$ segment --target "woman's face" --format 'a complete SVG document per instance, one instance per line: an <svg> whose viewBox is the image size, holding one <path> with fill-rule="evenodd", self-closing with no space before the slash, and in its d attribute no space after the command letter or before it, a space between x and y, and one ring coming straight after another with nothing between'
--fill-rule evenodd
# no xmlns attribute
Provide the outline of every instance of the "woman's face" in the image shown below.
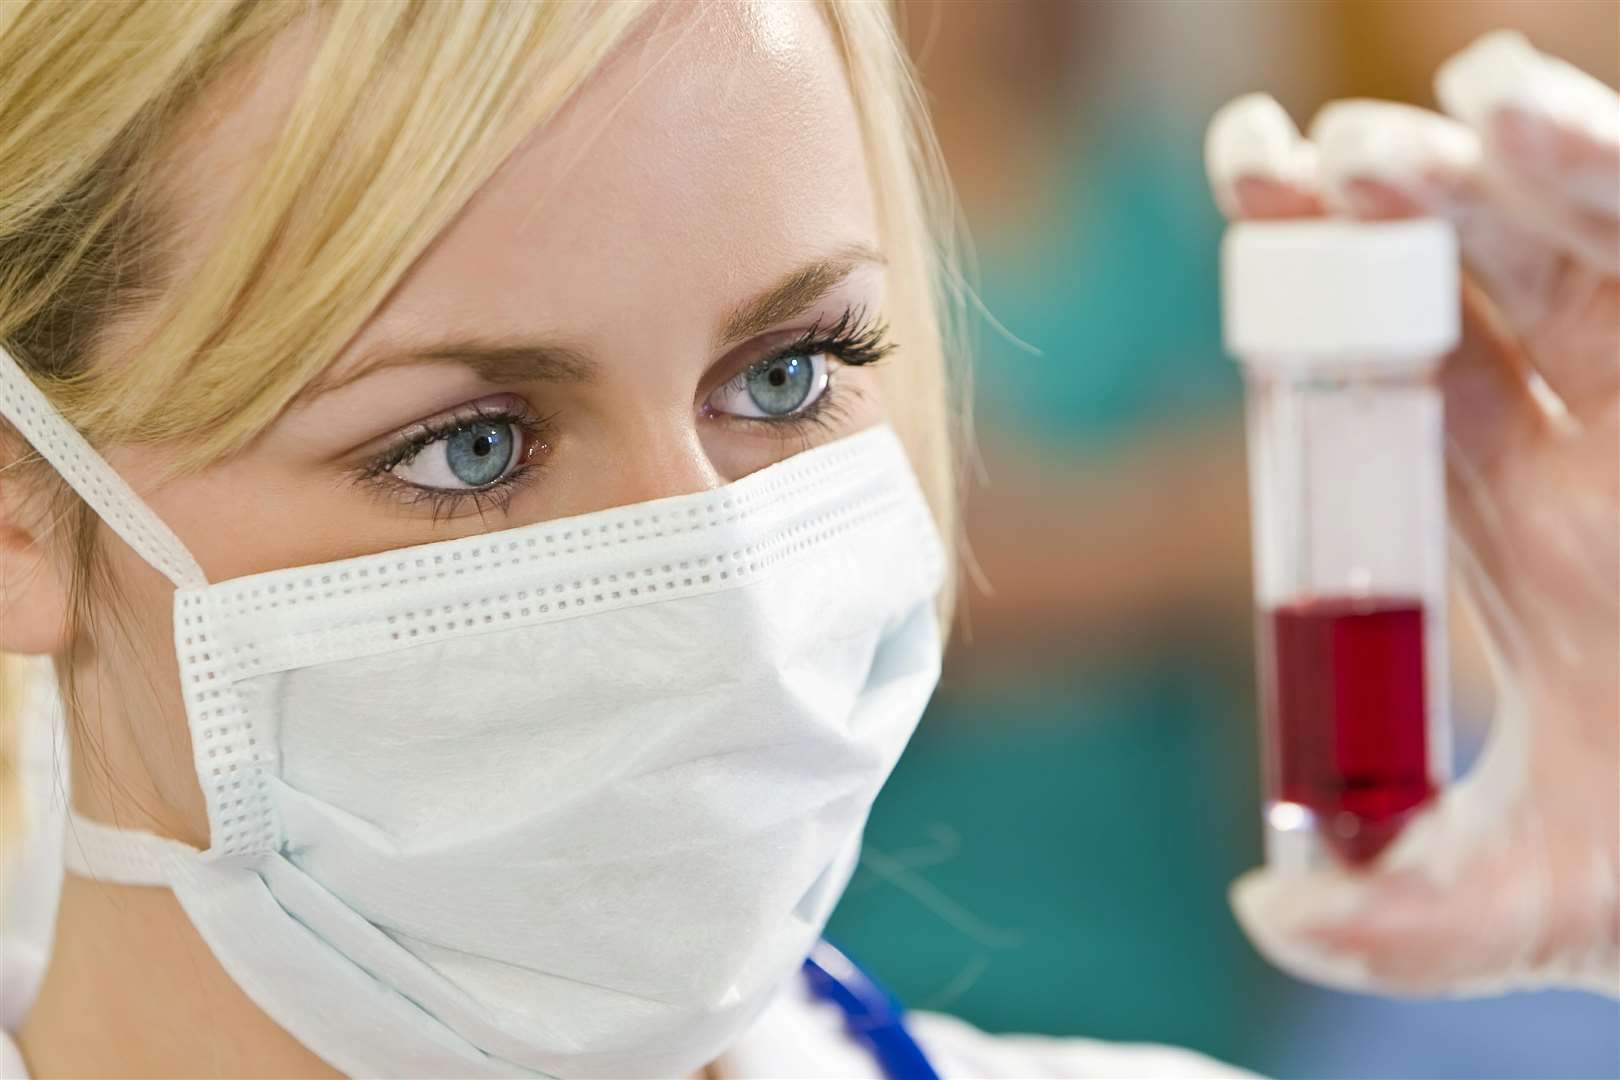
<svg viewBox="0 0 1620 1080"><path fill-rule="evenodd" d="M146 495L214 580L435 541L716 486L881 418L884 408L867 362L882 356L883 261L855 110L830 30L812 4L685 8L633 38L552 121L534 133L440 237L313 388L240 455ZM161 805L158 826L202 844L207 824L192 772L170 638L171 588L118 543L109 554L143 641L161 643L121 662L101 656L99 701L129 715L128 735L107 724L97 734L110 764ZM289 33L251 79L221 87L218 119L177 145L175 168L182 283L217 235L232 193L246 186L294 95L309 41ZM139 491L164 461L163 447L122 447L108 456Z"/></svg>

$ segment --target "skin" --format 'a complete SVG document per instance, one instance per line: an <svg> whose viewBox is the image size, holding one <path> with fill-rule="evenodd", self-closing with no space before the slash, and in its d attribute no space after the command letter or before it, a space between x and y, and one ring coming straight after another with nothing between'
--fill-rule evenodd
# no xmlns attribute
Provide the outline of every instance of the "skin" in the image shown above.
<svg viewBox="0 0 1620 1080"><path fill-rule="evenodd" d="M874 206L854 108L830 31L812 5L723 6L669 15L625 44L559 114L533 134L416 265L320 380L331 389L294 405L242 454L154 489L150 483L172 447L112 447L107 456L191 550L211 580L345 558L716 487L801 450L880 421L885 412L871 369L828 363L836 408L820 426L731 417L745 394L723 388L758 359L852 309L881 312L884 280ZM167 890L97 884L70 875L64 886L57 944L43 990L18 1039L35 1075L334 1075L265 1016L226 977ZM75 755L74 798L82 814L207 846L208 825L194 770L172 646L170 584L103 530L106 563L125 596L127 637L103 633L76 672L100 766ZM207 90L194 122L168 152L173 183L164 194L179 233L175 254L182 283L217 236L232 195L250 180L310 58L310 34L294 29L262 61ZM477 402L520 408L550 420L529 451L530 480L500 499L423 503L401 479L360 477L400 429ZM0 530L7 650L62 653L66 607L65 574L23 492L6 486ZM497 365L443 361L376 364L385 355L490 337L567 348L571 377L557 382ZM743 315L810 267L818 292L749 322ZM110 334L105 364L146 329L138 318ZM403 480L427 475L443 444L403 467ZM188 190L181 176L209 177L209 192Z"/></svg>

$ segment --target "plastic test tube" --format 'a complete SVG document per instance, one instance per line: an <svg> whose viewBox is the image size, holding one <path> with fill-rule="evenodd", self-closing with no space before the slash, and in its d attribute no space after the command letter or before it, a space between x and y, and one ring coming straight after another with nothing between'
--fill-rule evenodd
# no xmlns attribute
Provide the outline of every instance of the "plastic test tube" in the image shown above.
<svg viewBox="0 0 1620 1080"><path fill-rule="evenodd" d="M1455 236L1447 224L1432 220L1385 223L1302 221L1240 223L1230 228L1223 245L1223 305L1227 349L1240 359L1246 380L1267 862L1284 870L1366 862L1377 856L1450 775L1446 659L1446 518L1439 362L1458 339L1459 299Z"/></svg>

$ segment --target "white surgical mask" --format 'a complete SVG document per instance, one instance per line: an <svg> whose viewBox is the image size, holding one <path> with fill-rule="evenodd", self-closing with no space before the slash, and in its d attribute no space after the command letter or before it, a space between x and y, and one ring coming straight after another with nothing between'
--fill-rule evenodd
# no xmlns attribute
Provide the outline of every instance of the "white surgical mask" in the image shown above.
<svg viewBox="0 0 1620 1080"><path fill-rule="evenodd" d="M208 584L190 554L0 351L0 409L134 550L173 579L180 678L210 829L209 850L76 819L68 828L69 867L111 881L169 886L224 968L258 1006L328 1063L350 1074L405 1076L677 1076L721 1053L798 968L851 874L868 809L914 728L939 674L940 637L933 603L945 572L943 548L898 438L885 426L847 436L717 489L397 551Z"/></svg>

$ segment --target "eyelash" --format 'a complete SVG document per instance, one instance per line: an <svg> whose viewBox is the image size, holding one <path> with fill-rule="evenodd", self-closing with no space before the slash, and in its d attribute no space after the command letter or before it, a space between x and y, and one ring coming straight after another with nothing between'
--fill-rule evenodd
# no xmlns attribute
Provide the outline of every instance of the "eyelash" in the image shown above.
<svg viewBox="0 0 1620 1080"><path fill-rule="evenodd" d="M517 492L533 480L543 466L543 452L554 416L542 417L510 398L503 404L465 407L418 423L403 431L396 442L361 469L359 479L411 506L428 504L434 521L452 517L471 504L481 517L492 510L505 514ZM473 423L508 424L522 432L526 449L524 460L503 478L483 488L430 488L402 481L390 475L393 469L412 460L424 450L467 429ZM741 389L751 374L777 360L796 355L828 354L844 366L865 366L879 362L894 351L895 345L888 340L888 324L848 307L831 325L813 324L796 339L751 362L722 388ZM772 419L715 414L729 421L751 426L784 438L807 437L814 428L833 429L847 414L843 394L835 394L836 381L830 379L821 395L800 413Z"/></svg>
<svg viewBox="0 0 1620 1080"><path fill-rule="evenodd" d="M519 399L511 398L498 405L473 405L417 423L402 433L398 441L362 468L360 479L410 506L428 505L434 522L455 515L470 504L481 517L491 511L506 512L518 490L533 480L543 466L543 453L554 416L542 417L517 403ZM474 424L509 425L522 433L525 448L523 460L504 477L482 488L430 488L400 480L390 475L393 469L414 459L422 451L467 429Z"/></svg>
<svg viewBox="0 0 1620 1080"><path fill-rule="evenodd" d="M870 317L864 309L846 308L834 322L824 328L820 322L815 323L796 339L751 362L735 376L716 390L742 391L750 375L785 357L824 353L836 359L841 366L866 366L877 363L892 353L896 346L888 340L888 325L883 321ZM845 395L836 393L837 381L830 378L825 390L815 401L800 412L776 418L741 417L717 413L705 413L718 417L785 437L806 436L815 428L834 429L847 415Z"/></svg>

